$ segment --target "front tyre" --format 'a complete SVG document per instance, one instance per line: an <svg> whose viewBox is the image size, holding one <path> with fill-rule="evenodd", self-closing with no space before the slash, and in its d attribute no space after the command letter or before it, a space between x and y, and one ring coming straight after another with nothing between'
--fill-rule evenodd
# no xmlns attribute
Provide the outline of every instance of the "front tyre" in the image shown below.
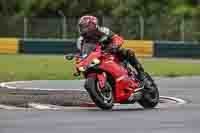
<svg viewBox="0 0 200 133"><path fill-rule="evenodd" d="M138 102L139 104L145 108L149 109L153 108L158 104L159 100L159 91L157 86L154 81L148 73L146 73L146 78L149 80L146 82L149 82L151 88L145 88L145 90L143 96Z"/></svg>
<svg viewBox="0 0 200 133"><path fill-rule="evenodd" d="M96 105L97 106L103 110L108 110L112 109L113 105L113 94L112 87L108 81L106 81L105 86L103 89L101 89L97 78L95 77L89 77L88 79L87 77L85 84L85 88L89 94L91 98Z"/></svg>

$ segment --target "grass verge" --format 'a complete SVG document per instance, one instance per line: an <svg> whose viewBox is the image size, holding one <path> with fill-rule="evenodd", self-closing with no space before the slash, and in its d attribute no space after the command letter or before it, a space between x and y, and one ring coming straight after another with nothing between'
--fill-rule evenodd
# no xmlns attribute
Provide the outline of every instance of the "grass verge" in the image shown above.
<svg viewBox="0 0 200 133"><path fill-rule="evenodd" d="M40 80L45 79L52 80L75 79L72 74L74 69L73 68L73 61L67 61L63 59L63 56L57 55L0 55L0 81L26 80ZM158 59L160 60L152 59L141 59L141 61L144 66L146 71L155 76L187 76L200 75L200 61L199 63L195 63L188 61L181 61L173 59Z"/></svg>

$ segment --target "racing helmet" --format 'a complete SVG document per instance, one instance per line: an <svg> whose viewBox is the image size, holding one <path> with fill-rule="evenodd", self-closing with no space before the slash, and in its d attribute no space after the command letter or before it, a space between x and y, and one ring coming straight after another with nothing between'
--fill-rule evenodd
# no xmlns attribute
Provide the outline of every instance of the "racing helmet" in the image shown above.
<svg viewBox="0 0 200 133"><path fill-rule="evenodd" d="M95 31L97 29L98 25L98 21L96 17L94 16L82 16L79 20L78 25L78 29L80 34L85 34L89 32Z"/></svg>

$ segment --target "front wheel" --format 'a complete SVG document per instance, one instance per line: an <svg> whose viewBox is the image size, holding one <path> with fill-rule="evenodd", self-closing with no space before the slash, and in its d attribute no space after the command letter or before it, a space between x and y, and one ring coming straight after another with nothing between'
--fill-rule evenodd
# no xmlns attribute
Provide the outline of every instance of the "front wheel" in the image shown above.
<svg viewBox="0 0 200 133"><path fill-rule="evenodd" d="M154 81L148 73L146 73L146 78L148 79L147 83L148 81L150 85L150 88L145 88L145 90L142 97L138 102L139 104L145 108L149 108L149 109L153 108L158 104L159 100L159 91L157 86Z"/></svg>
<svg viewBox="0 0 200 133"><path fill-rule="evenodd" d="M104 110L108 110L112 109L113 105L113 94L112 87L108 81L106 81L105 86L104 88L100 88L99 82L97 78L93 77L89 77L88 79L87 77L85 84L85 88L89 94L94 103L100 108Z"/></svg>

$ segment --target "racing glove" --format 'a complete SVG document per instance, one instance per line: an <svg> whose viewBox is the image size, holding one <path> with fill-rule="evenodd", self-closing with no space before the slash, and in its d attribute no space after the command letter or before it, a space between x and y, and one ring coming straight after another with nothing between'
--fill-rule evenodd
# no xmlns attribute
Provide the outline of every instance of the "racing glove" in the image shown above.
<svg viewBox="0 0 200 133"><path fill-rule="evenodd" d="M118 45L112 44L112 46L110 48L110 52L115 54L116 53L118 52L120 47Z"/></svg>

